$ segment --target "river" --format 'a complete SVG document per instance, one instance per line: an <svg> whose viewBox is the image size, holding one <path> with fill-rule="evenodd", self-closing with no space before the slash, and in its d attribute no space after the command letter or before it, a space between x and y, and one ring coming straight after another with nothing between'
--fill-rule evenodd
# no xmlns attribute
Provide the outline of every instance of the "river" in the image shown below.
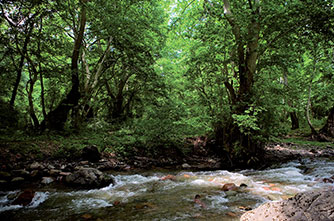
<svg viewBox="0 0 334 221"><path fill-rule="evenodd" d="M334 184L321 182L322 178L334 176L334 162L323 159L305 159L301 161L293 161L263 170L246 170L229 172L225 170L209 171L147 171L135 174L127 173L109 174L115 178L115 184L101 189L84 190L76 191L48 186L38 189L32 203L25 207L10 205L11 197L18 191L0 192L0 220L7 220L142 220L239 220L240 216L247 210L256 207L265 202L286 199L299 192L331 186ZM238 190L225 192L220 189L226 183L233 183L237 185L247 184ZM200 195L200 203L194 201L195 195ZM173 175L173 179L161 179L168 175Z"/></svg>

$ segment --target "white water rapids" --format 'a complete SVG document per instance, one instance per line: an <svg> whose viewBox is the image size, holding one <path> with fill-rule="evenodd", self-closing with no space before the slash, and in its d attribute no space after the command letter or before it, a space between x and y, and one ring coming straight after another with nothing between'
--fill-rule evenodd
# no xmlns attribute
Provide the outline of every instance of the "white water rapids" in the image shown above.
<svg viewBox="0 0 334 221"><path fill-rule="evenodd" d="M321 182L323 178L334 176L334 162L320 159L314 160L293 161L267 170L246 170L235 172L230 172L225 170L192 172L193 171L166 171L162 172L152 171L139 174L113 174L116 184L100 189L73 191L60 190L50 187L37 190L35 197L32 203L25 207L14 205L10 205L14 192L0 192L0 217L11 220L132 220L238 220L241 214L245 212L245 208L254 208L265 202L270 201L284 200L300 192L321 188L334 187L334 184ZM237 191L224 192L220 189L226 183L244 184L248 186ZM194 202L194 198L198 194L204 206ZM172 180L168 179L162 180L161 178L169 174L174 176Z"/></svg>

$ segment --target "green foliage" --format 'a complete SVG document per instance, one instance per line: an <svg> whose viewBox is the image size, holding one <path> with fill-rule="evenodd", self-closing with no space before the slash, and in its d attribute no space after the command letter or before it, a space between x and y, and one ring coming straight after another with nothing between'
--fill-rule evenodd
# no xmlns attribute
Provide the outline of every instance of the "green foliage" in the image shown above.
<svg viewBox="0 0 334 221"><path fill-rule="evenodd" d="M258 124L258 115L262 113L263 111L267 111L262 107L254 107L254 105L251 105L248 109L244 111L244 114L239 114L241 115L236 114L232 114L232 117L234 121L238 126L243 134L250 135L252 134L252 132L260 130L260 128Z"/></svg>
<svg viewBox="0 0 334 221"><path fill-rule="evenodd" d="M80 27L80 19L84 5L87 13L83 39L79 52L78 65L80 99L78 105L71 107L63 136L70 136L65 139L51 133L51 137L59 146L58 156L76 155L83 146L94 144L102 150L116 151L126 156L140 152L157 155L161 150L181 145L186 137L215 134L217 126L227 129L223 138L231 139L231 147L236 153L245 154L248 150L242 137L259 140L288 133L291 122L288 115L293 112L298 116L302 130L307 127L305 112L310 90L311 106L311 119L317 130L324 124L330 108L334 105L333 14L333 5L327 1L217 1L166 1L156 0L88 1L69 0L65 1L6 1L1 5L0 36L0 109L1 131L8 132L11 125L38 132L41 124L68 94L72 87L73 65L72 57ZM16 99L10 103L16 91ZM18 80L17 91L14 86Z"/></svg>

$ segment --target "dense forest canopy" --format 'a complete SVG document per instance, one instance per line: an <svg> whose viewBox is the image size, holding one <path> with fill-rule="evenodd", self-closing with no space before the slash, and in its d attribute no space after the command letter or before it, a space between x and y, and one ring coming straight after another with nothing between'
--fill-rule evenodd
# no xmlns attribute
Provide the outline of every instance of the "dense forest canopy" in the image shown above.
<svg viewBox="0 0 334 221"><path fill-rule="evenodd" d="M213 144L215 153L222 156L226 154L233 160L249 162L257 160L256 155L266 141L273 137L287 134L292 129L309 128L312 139L331 141L334 137L334 7L333 1L321 0L237 0L123 0L119 1L95 0L68 0L60 1L26 0L10 1L1 1L0 66L0 109L1 131L5 133L24 131L34 134L69 131L79 133L84 130L103 131L112 134L113 145L124 149L139 148L154 152L160 148L181 147L186 137L205 136Z"/></svg>

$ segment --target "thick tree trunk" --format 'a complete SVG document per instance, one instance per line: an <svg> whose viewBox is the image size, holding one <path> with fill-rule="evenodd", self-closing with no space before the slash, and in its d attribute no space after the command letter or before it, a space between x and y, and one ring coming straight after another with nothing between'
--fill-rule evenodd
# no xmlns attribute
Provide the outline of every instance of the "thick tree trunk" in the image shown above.
<svg viewBox="0 0 334 221"><path fill-rule="evenodd" d="M329 112L328 117L326 123L320 131L320 134L323 134L332 139L334 139L334 105Z"/></svg>
<svg viewBox="0 0 334 221"><path fill-rule="evenodd" d="M224 10L225 16L232 28L232 31L235 38L238 69L239 88L235 88L227 81L223 82L229 92L232 108L232 112L229 120L222 125L216 128L216 141L222 152L227 151L229 154L232 161L240 165L245 165L255 163L258 152L261 149L260 146L254 138L252 132L251 134L242 132L239 126L234 121L232 117L233 114L239 115L243 115L248 108L252 99L253 93L254 76L256 72L258 57L258 45L260 29L259 23L255 17L249 20L248 30L249 40L243 40L241 36L241 32L239 24L235 20L234 16L230 8L229 0L224 0ZM259 8L254 8L251 4L250 7L254 14L260 14Z"/></svg>
<svg viewBox="0 0 334 221"><path fill-rule="evenodd" d="M291 129L294 130L299 128L299 121L297 115L295 111L288 113L290 114L291 124Z"/></svg>
<svg viewBox="0 0 334 221"><path fill-rule="evenodd" d="M81 13L80 20L80 26L79 31L76 35L76 39L75 39L71 62L72 82L72 87L65 99L62 100L58 106L54 110L49 113L47 117L43 123L43 127L53 130L57 130L59 131L63 130L65 124L67 120L70 110L75 107L78 103L80 98L79 85L78 63L79 57L80 49L82 45L82 40L83 40L86 22L86 8L85 4L87 0L83 0L82 3Z"/></svg>

